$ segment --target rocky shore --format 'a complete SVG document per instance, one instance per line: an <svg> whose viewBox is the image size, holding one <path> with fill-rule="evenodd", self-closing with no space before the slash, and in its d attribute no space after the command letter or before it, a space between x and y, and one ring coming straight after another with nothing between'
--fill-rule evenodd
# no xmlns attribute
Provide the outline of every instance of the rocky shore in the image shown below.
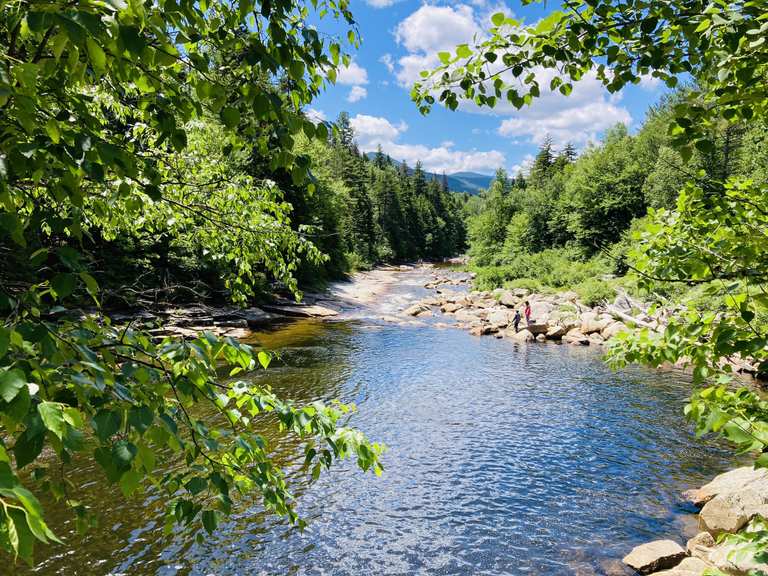
<svg viewBox="0 0 768 576"><path fill-rule="evenodd" d="M742 467L720 475L701 488L684 493L684 497L699 508L698 523L700 532L688 541L684 547L673 540L658 540L635 547L622 561L640 574L653 574L659 576L700 576L709 570L718 570L723 574L737 576L768 574L768 550L764 550L761 558L750 551L750 536L766 529L763 518L768 518L768 469L755 469L751 467Z"/></svg>
<svg viewBox="0 0 768 576"><path fill-rule="evenodd" d="M612 301L593 306L586 305L575 291L564 291L552 294L535 293L523 288L478 291L471 288L473 273L443 272L435 268L423 288L434 291L434 295L422 299L403 308L403 315L423 319L439 314L453 321L453 325L477 336L493 335L497 338L505 338L518 342L556 342L580 346L602 346L621 333L638 329L663 330L672 311L660 309L652 311L650 305L632 298L626 294L617 294ZM730 362L735 372L752 375L757 374L757 366L735 358ZM521 320L516 331L513 326L515 310L522 312L525 301L531 305L531 323ZM452 287L459 286L461 290Z"/></svg>

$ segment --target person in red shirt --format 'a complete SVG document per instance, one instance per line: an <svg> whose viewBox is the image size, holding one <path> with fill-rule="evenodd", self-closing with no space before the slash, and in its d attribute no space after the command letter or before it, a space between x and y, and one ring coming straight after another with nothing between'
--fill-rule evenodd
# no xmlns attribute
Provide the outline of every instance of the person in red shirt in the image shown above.
<svg viewBox="0 0 768 576"><path fill-rule="evenodd" d="M531 324L531 307L528 301L525 301L524 306L524 315L526 320L526 324L529 325Z"/></svg>

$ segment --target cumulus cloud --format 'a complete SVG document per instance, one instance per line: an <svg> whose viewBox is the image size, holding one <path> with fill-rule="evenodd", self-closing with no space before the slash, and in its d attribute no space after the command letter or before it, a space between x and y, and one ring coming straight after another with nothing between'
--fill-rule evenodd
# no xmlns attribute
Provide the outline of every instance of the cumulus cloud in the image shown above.
<svg viewBox="0 0 768 576"><path fill-rule="evenodd" d="M363 85L368 83L367 70L352 60L348 67L340 67L337 74L336 83L344 85Z"/></svg>
<svg viewBox="0 0 768 576"><path fill-rule="evenodd" d="M511 105L503 105L500 110L511 117L502 121L497 131L500 135L512 138L521 137L535 143L541 143L549 134L557 146L570 142L577 145L583 145L590 141L596 141L603 131L618 123L630 124L632 119L626 108L619 106L620 94L608 96L600 81L593 74L589 74L574 85L572 93L567 97L557 92L543 90L541 96L529 106L516 111ZM554 73L550 70L538 70L537 75L542 86L547 86Z"/></svg>
<svg viewBox="0 0 768 576"><path fill-rule="evenodd" d="M619 122L628 124L632 121L629 112L620 105L621 94L610 96L593 73L574 85L573 92L567 97L548 89L554 71L541 69L536 71L542 88L540 98L535 99L532 105L517 111L505 98L494 109L482 108L470 102L461 102L460 110L473 113L492 114L505 117L498 128L499 135L514 138L517 143L529 142L540 143L549 133L558 146L570 141L579 146L594 140L607 128ZM463 4L448 6L423 5L399 23L394 32L396 40L406 53L397 59L394 74L401 86L409 87L419 80L421 71L432 69L439 65L438 51L455 51L455 45L480 41L491 14L498 11L510 12L503 5L491 0L473 0L473 5ZM517 81L508 73L504 79L511 82ZM646 84L653 84L649 79Z"/></svg>
<svg viewBox="0 0 768 576"><path fill-rule="evenodd" d="M394 32L396 41L409 52L398 60L399 68L395 74L401 85L409 87L420 79L420 71L435 68L439 63L437 53L441 51L453 51L458 44L471 42L475 36L483 31L471 6L460 4L454 7L429 5L425 4L398 24Z"/></svg>
<svg viewBox="0 0 768 576"><path fill-rule="evenodd" d="M436 147L403 143L399 142L399 138L408 128L407 123L392 124L387 118L359 114L349 120L360 149L365 152L376 150L380 145L382 150L396 160L405 162L412 166L420 160L427 171L452 173L462 171L472 171L489 173L506 164L506 160L504 154L496 150L480 151L475 149L469 150L455 150L453 142L447 141Z"/></svg>
<svg viewBox="0 0 768 576"><path fill-rule="evenodd" d="M346 99L348 102L353 103L357 102L367 97L367 91L365 87L359 86L353 86L350 91Z"/></svg>

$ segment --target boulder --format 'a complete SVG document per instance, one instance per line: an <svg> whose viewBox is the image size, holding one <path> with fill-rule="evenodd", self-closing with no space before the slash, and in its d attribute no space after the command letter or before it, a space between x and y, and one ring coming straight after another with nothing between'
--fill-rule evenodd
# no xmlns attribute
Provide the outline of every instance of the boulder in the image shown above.
<svg viewBox="0 0 768 576"><path fill-rule="evenodd" d="M579 330L575 328L570 330L562 337L562 341L569 344L582 345L589 345L589 341L588 337L579 331Z"/></svg>
<svg viewBox="0 0 768 576"><path fill-rule="evenodd" d="M684 559L676 566L669 570L664 570L659 572L655 572L653 576L701 576L707 569L712 568L712 565L698 558L693 558L689 557Z"/></svg>
<svg viewBox="0 0 768 576"><path fill-rule="evenodd" d="M685 550L677 543L671 540L658 540L652 542L640 545L634 548L628 555L623 558L624 563L642 574L648 574L677 566L686 556Z"/></svg>
<svg viewBox="0 0 768 576"><path fill-rule="evenodd" d="M594 332L600 332L603 328L603 324L599 318L597 312L589 311L581 314L580 321L581 319L580 330L582 334L588 335Z"/></svg>
<svg viewBox="0 0 768 576"><path fill-rule="evenodd" d="M546 335L542 333L538 333L535 338L537 342L542 342L546 341Z"/></svg>
<svg viewBox="0 0 768 576"><path fill-rule="evenodd" d="M441 311L447 313L452 313L457 311L463 308L463 305L453 302L447 302L441 306Z"/></svg>
<svg viewBox="0 0 768 576"><path fill-rule="evenodd" d="M560 325L555 325L549 327L546 333L546 338L548 339L559 340L568 332L568 328L564 326Z"/></svg>
<svg viewBox="0 0 768 576"><path fill-rule="evenodd" d="M422 318L427 317L432 317L433 315L432 311L430 310L424 310L415 315L417 316L416 317Z"/></svg>
<svg viewBox="0 0 768 576"><path fill-rule="evenodd" d="M529 330L523 329L516 333L513 331L507 331L506 333L508 337L515 341L520 342L535 342L535 337Z"/></svg>
<svg viewBox="0 0 768 576"><path fill-rule="evenodd" d="M715 541L712 535L708 532L701 532L689 540L686 545L686 550L689 556L700 558L707 558L711 548L715 546Z"/></svg>
<svg viewBox="0 0 768 576"><path fill-rule="evenodd" d="M535 322L534 323L526 325L526 329L531 333L535 335L546 335L549 330L549 325L545 323Z"/></svg>
<svg viewBox="0 0 768 576"><path fill-rule="evenodd" d="M603 345L605 341L605 340L601 335L600 333L596 332L589 334L588 339L590 344L595 345Z"/></svg>
<svg viewBox="0 0 768 576"><path fill-rule="evenodd" d="M601 333L604 339L608 339L613 337L620 333L628 330L628 328L623 322L619 321L614 321L604 327Z"/></svg>
<svg viewBox="0 0 768 576"><path fill-rule="evenodd" d="M768 512L768 492L760 492L751 487L736 492L719 494L705 504L699 515L699 522L700 528L716 536L724 532L735 533L747 524L751 518L757 514Z"/></svg>
<svg viewBox="0 0 768 576"><path fill-rule="evenodd" d="M261 307L268 312L273 312L290 316L311 318L314 317L320 318L325 317L330 317L338 315L338 311L323 306L298 304L294 305L278 305L266 304Z"/></svg>
<svg viewBox="0 0 768 576"><path fill-rule="evenodd" d="M499 303L505 306L510 307L514 307L518 305L519 300L512 292L504 290L506 291L502 291L499 297Z"/></svg>
<svg viewBox="0 0 768 576"><path fill-rule="evenodd" d="M527 289L523 288L516 288L511 291L513 295L519 298L523 298L529 295L530 293L531 292Z"/></svg>
<svg viewBox="0 0 768 576"><path fill-rule="evenodd" d="M554 309L554 305L549 302L541 301L531 302L531 321L537 324L546 324L549 320L549 316Z"/></svg>
<svg viewBox="0 0 768 576"><path fill-rule="evenodd" d="M471 309L465 308L456 311L455 316L456 320L460 322L472 322L478 320L478 316L476 312Z"/></svg>
<svg viewBox="0 0 768 576"><path fill-rule="evenodd" d="M405 309L403 312L406 315L412 316L416 316L422 312L429 311L431 306L421 303L417 303Z"/></svg>
<svg viewBox="0 0 768 576"><path fill-rule="evenodd" d="M502 328L508 326L510 322L507 310L494 310L489 313L487 317L487 321L492 325Z"/></svg>
<svg viewBox="0 0 768 576"><path fill-rule="evenodd" d="M768 469L756 469L750 466L744 466L716 476L713 480L699 489L686 491L682 494L687 500L700 507L718 495L738 492L748 488L753 488L759 491L768 492Z"/></svg>
<svg viewBox="0 0 768 576"><path fill-rule="evenodd" d="M745 553L740 542L733 542L725 541L716 546L707 557L707 561L720 570L728 574L748 575L763 575L768 574L768 563L766 563L765 558L757 558L753 555L749 553ZM750 531L754 528L750 527L745 531Z"/></svg>
<svg viewBox="0 0 768 576"><path fill-rule="evenodd" d="M470 328L469 332L471 335L478 336L489 334L492 332L491 326L483 324L479 325L475 325Z"/></svg>

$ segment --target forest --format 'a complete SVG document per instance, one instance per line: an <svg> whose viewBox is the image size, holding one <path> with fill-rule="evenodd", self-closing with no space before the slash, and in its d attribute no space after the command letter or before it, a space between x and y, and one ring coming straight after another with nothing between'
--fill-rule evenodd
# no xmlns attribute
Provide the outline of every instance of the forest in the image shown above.
<svg viewBox="0 0 768 576"><path fill-rule="evenodd" d="M587 73L612 94L651 76L671 90L635 134L618 125L583 152L545 140L527 174L500 173L479 199L453 194L442 181L379 153L360 154L347 113L332 122L313 120L307 110L350 64L363 38L347 1L12 0L0 3L0 507L0 552L33 565L40 546L62 542L41 501L58 503L81 533L96 528L97 520L67 477L68 468L86 460L127 499L149 490L164 509L153 529L204 543L245 499L303 529L288 476L300 473L315 482L343 460L377 476L383 474L385 446L349 423L356 406L324 397L296 403L252 375L273 369L274 352L248 341L203 332L187 339L157 334L138 322L114 319L113 310L173 302L222 302L244 307L278 292L300 300L303 291L381 263L439 260L468 248L480 288L524 286L536 290L572 289L592 304L625 289L673 311L663 333L638 330L607 350L613 368L638 363L654 367L682 361L691 369L694 387L685 410L698 436L718 435L757 467L768 467L768 402L756 389L737 386L727 360L739 356L768 367L768 80L768 13L764 2L572 0L529 25L499 11L473 43L438 52L410 93L415 109L426 115L438 104L455 111L463 102L481 108L534 106L545 89L567 97ZM267 421L302 454L301 466L284 467L255 423ZM765 553L768 535L758 530L743 534L747 554Z"/></svg>

